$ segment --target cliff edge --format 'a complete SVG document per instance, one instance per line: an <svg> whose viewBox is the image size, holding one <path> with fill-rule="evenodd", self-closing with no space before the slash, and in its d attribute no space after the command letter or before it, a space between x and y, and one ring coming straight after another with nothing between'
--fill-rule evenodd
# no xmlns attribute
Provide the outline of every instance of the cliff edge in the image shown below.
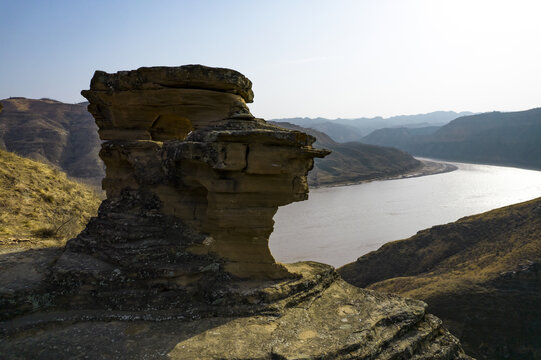
<svg viewBox="0 0 541 360"><path fill-rule="evenodd" d="M456 338L443 328L439 319L425 313L425 303L357 288L342 281L331 266L312 262L277 264L268 249L268 238L273 229L273 216L279 206L308 198L306 175L313 165L313 159L330 153L311 146L315 139L305 133L279 128L253 116L246 105L254 99L250 81L237 71L193 65L177 67L154 67L108 74L97 70L87 91L83 91L104 141L100 155L107 167L103 185L107 198L85 230L61 249L19 254L1 259L5 270L0 278L0 352L10 358L81 358L97 354L104 358L243 359L468 359ZM28 271L11 271L22 266Z"/></svg>
<svg viewBox="0 0 541 360"><path fill-rule="evenodd" d="M430 305L428 309L442 319L447 327L459 337L468 353L480 359L541 359L541 348L538 325L541 321L541 197L526 202L463 218L455 222L421 231L411 238L388 243L376 251L364 255L357 260L338 269L341 276L349 283L378 291L394 293L426 301Z"/></svg>

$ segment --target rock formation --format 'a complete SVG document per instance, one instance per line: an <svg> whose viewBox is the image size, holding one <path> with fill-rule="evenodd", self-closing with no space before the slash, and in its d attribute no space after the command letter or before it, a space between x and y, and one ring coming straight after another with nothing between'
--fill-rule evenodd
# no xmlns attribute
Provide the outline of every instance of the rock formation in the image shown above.
<svg viewBox="0 0 541 360"><path fill-rule="evenodd" d="M167 355L176 359L365 359L417 358L467 359L457 340L441 326L441 321L425 313L425 303L355 288L342 281L331 266L309 262L285 265L276 263L268 249L268 238L273 228L273 216L279 206L307 198L306 174L313 167L313 158L328 155L328 151L311 148L314 138L301 132L278 128L252 116L245 103L253 100L250 81L237 71L192 65L172 68L156 67L112 74L97 71L85 96L90 101L89 110L96 120L103 143L100 155L107 167L103 185L107 195L97 215L77 238L70 240L60 257L42 255L39 262L31 265L33 273L46 275L25 278L24 287L12 281L4 281L0 299L1 316L5 319L0 325L8 340L0 344L0 352L24 357L37 356L44 350L58 358L73 358L93 348L112 358L155 358ZM18 267L19 259L5 262L7 267Z"/></svg>
<svg viewBox="0 0 541 360"><path fill-rule="evenodd" d="M307 198L306 174L313 166L313 157L322 157L329 152L311 148L313 138L303 133L290 131L271 126L251 115L245 103L252 101L251 82L236 71L195 66L186 66L175 68L144 68L134 71L111 74L97 72L91 82L91 90L81 92L90 102L89 108L99 127L100 137L105 140L100 155L106 165L106 176L102 183L108 198L102 209L101 215L80 237L69 244L69 250L87 254L91 252L104 261L136 266L142 256L156 256L157 246L167 253L176 252L181 268L170 270L189 277L196 277L199 268L219 264L228 273L241 278L281 278L287 276L285 269L274 262L268 247L268 239L273 227L273 217L279 206ZM161 234L152 234L152 240L147 239L149 221L156 224L156 218L177 223L177 227L199 234L179 241L178 230L162 243L158 240ZM141 234L135 228L110 236L101 234L97 228L118 228L125 224L144 225ZM126 209L127 197L139 203L149 214L133 216L134 203ZM125 251L128 243L130 248L137 247L137 261Z"/></svg>

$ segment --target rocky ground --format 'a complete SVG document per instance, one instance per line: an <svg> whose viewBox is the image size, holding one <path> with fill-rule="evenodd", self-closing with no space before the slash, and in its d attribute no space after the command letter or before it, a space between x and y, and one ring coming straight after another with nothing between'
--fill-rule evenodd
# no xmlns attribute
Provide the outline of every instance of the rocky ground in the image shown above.
<svg viewBox="0 0 541 360"><path fill-rule="evenodd" d="M470 359L462 351L458 340L443 328L440 319L425 313L426 303L353 287L339 278L330 266L316 263L298 263L286 266L293 273L302 274L304 280L313 290L266 304L266 310L250 316L241 312L219 316L184 313L180 314L173 311L143 311L139 312L96 310L54 310L37 312L0 322L0 351L3 359L83 359L87 358L126 359L284 359ZM8 270L0 279L1 296L5 298L10 293L39 287L49 266L57 259L62 249L47 249L12 255L2 259L4 269ZM247 299L257 302L265 292L279 298L282 290L296 285L296 280L259 285L257 292L244 286L239 289ZM224 311L217 303L215 311ZM29 312L32 305L29 298Z"/></svg>

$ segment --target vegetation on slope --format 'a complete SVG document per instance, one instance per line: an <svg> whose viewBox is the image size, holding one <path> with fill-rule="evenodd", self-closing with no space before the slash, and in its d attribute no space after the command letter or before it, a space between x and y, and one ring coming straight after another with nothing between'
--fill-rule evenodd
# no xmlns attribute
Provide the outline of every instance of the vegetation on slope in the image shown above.
<svg viewBox="0 0 541 360"><path fill-rule="evenodd" d="M338 185L378 179L400 175L421 167L422 163L403 151L391 148L363 144L358 142L338 143L325 134L316 130L301 127L287 123L273 123L276 125L290 129L302 131L314 136L317 140L314 146L332 150L331 154L322 159L315 159L314 169L308 175L308 184L313 186Z"/></svg>
<svg viewBox="0 0 541 360"><path fill-rule="evenodd" d="M340 273L345 280L355 285L380 291L396 293L426 301L431 312L442 318L450 330L461 339L466 351L479 359L541 359L541 344L539 340L539 326L541 322L541 198L527 202L494 210L486 213L461 219L456 222L421 231L411 238L386 244L378 250L362 256L358 260L339 269Z"/></svg>
<svg viewBox="0 0 541 360"><path fill-rule="evenodd" d="M81 231L91 216L94 216L101 201L99 195L89 187L74 181L67 179L66 174L49 166L40 163L5 151L0 150L0 245L36 246L43 245L58 244L74 236Z"/></svg>
<svg viewBox="0 0 541 360"><path fill-rule="evenodd" d="M104 174L103 164L98 155L101 142L98 137L96 125L93 118L86 108L86 104L67 104L49 99L10 98L2 100L4 108L0 116L0 148L53 166L63 170L71 177L79 179L94 185L98 185Z"/></svg>

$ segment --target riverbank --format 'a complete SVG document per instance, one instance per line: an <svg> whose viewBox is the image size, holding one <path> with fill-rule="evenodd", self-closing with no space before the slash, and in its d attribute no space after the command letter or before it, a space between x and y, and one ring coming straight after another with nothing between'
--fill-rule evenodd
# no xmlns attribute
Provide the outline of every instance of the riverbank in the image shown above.
<svg viewBox="0 0 541 360"><path fill-rule="evenodd" d="M273 256L279 261L287 263L309 259L337 266L353 261L360 256L377 249L387 242L410 237L422 229L455 221L463 217L481 213L497 208L540 197L541 193L541 172L507 167L451 163L457 166L457 170L434 176L426 176L390 181L374 181L355 186L339 186L311 190L309 199L279 208L274 218L275 222L274 231L271 235L270 244ZM430 164L423 169L418 170L417 175L438 171L446 171L447 167ZM406 176L416 176L413 171Z"/></svg>
<svg viewBox="0 0 541 360"><path fill-rule="evenodd" d="M383 176L370 179L348 182L340 182L329 184L314 186L310 186L310 188L325 188L356 185L376 181L402 179L418 177L438 174L451 172L457 170L458 167L449 163L434 161L422 158L417 158L421 163L421 165L405 173Z"/></svg>
<svg viewBox="0 0 541 360"><path fill-rule="evenodd" d="M408 178L438 174L450 172L454 171L458 169L458 167L452 164L443 162L439 162L426 159L416 158L422 162L422 166L418 168L404 174L388 178L391 179L395 179Z"/></svg>

